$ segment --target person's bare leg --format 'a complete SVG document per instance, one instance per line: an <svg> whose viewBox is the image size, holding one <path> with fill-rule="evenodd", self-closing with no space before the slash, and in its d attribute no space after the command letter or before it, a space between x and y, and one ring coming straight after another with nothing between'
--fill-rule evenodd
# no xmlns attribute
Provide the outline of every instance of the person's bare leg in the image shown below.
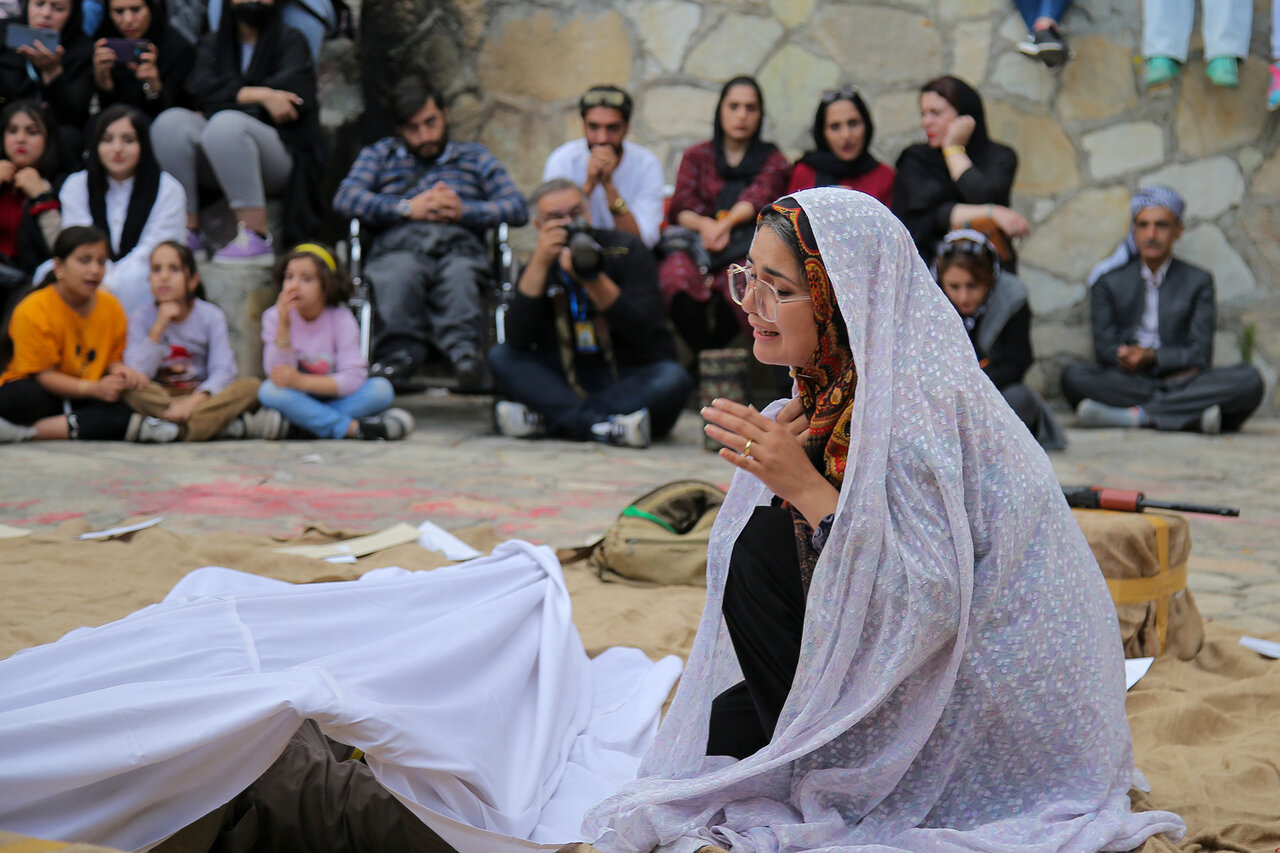
<svg viewBox="0 0 1280 853"><path fill-rule="evenodd" d="M69 426L66 416L62 415L55 415L38 420L34 425L36 432L34 440L65 440L70 437Z"/></svg>

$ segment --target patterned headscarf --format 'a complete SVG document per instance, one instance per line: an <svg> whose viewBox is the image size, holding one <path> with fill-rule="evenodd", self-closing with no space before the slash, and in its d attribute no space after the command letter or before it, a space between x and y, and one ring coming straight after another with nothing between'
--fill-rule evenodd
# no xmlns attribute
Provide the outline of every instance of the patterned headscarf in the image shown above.
<svg viewBox="0 0 1280 853"><path fill-rule="evenodd" d="M806 451L813 463L838 490L842 486L849 444L850 422L857 381L856 369L849 349L847 333L828 274L805 214L793 198L788 197L771 204L772 209L788 219L798 235L803 269L812 297L812 306L818 333L818 345L806 364L795 371L795 378L804 409L810 423Z"/></svg>

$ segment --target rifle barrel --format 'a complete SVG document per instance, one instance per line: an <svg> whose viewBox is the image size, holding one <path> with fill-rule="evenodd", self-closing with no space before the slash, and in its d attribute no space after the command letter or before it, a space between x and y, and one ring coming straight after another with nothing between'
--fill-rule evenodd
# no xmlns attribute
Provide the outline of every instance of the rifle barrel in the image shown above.
<svg viewBox="0 0 1280 853"><path fill-rule="evenodd" d="M1180 512L1213 515L1229 517L1237 517L1241 514L1239 508L1172 502L1152 501L1144 498L1139 501L1140 508L1149 508L1162 509Z"/></svg>

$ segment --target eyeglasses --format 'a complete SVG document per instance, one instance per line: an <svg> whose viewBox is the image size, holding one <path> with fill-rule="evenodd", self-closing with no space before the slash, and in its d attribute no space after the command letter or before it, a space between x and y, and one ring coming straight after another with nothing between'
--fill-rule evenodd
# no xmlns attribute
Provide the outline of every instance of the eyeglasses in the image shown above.
<svg viewBox="0 0 1280 853"><path fill-rule="evenodd" d="M625 92L606 89L591 89L582 95L580 102L580 109L587 109L592 107L605 106L620 109L629 101L629 97Z"/></svg>
<svg viewBox="0 0 1280 853"><path fill-rule="evenodd" d="M733 264L728 269L728 277L729 293L734 302L746 310L743 304L748 292L754 290L755 314L769 322L776 322L778 314L778 305L785 303L812 300L812 295L803 295L781 296L773 285L758 279L753 269L747 266Z"/></svg>
<svg viewBox="0 0 1280 853"><path fill-rule="evenodd" d="M840 88L824 90L821 94L821 103L825 105L830 104L838 100L852 100L858 94L859 90L856 85L850 84Z"/></svg>

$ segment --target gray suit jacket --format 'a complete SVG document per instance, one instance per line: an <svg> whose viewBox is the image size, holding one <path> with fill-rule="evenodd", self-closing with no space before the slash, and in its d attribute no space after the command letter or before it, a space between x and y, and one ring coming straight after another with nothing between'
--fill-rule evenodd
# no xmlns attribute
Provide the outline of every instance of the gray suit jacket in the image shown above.
<svg viewBox="0 0 1280 853"><path fill-rule="evenodd" d="M1156 353L1156 363L1149 371L1157 377L1193 368L1207 369L1211 366L1216 313L1213 276L1207 271L1174 258L1159 289L1158 328L1161 344ZM1145 289L1140 269L1141 259L1135 260L1103 276L1093 286L1090 293L1093 338L1096 360L1103 365L1114 366L1118 364L1116 350L1122 344L1135 342L1145 303Z"/></svg>

